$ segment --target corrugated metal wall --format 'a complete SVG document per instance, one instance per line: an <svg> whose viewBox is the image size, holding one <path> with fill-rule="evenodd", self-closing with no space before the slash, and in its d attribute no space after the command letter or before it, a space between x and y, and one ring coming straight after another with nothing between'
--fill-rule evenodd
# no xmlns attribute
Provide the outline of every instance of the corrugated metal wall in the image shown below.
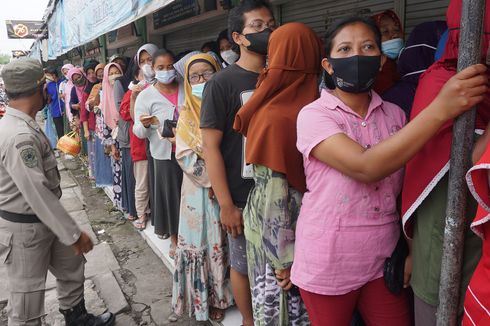
<svg viewBox="0 0 490 326"><path fill-rule="evenodd" d="M406 0L405 18L405 27L406 33L409 33L414 27L423 22L441 20L445 21L447 8L449 4L449 0L434 0L430 1L424 0Z"/></svg>
<svg viewBox="0 0 490 326"><path fill-rule="evenodd" d="M346 0L342 1L334 0L302 0L298 1L292 1L281 5L281 23L294 22L302 22L312 27L323 38L327 27L330 23L338 18L351 15L362 10L368 9L374 14L394 7L394 0Z"/></svg>
<svg viewBox="0 0 490 326"><path fill-rule="evenodd" d="M364 11L369 10L372 15L387 9L394 9L396 0L294 0L285 3L279 6L280 18L282 24L289 22L303 22L309 25L322 37L324 36L327 26L333 21L338 18ZM220 31L227 28L226 14L221 17L202 23L195 24L178 31L173 31L165 36L165 47L171 50L176 54L182 51L199 49L202 44L208 41L215 40ZM445 20L445 14L450 0L405 0L405 30L407 34L418 24L426 21L441 20Z"/></svg>
<svg viewBox="0 0 490 326"><path fill-rule="evenodd" d="M165 47L177 54L185 50L200 50L200 47L206 42L211 41L215 41L221 31L227 28L227 15L202 23L197 23L181 30L175 31L165 35Z"/></svg>
<svg viewBox="0 0 490 326"><path fill-rule="evenodd" d="M314 29L321 37L325 34L327 26L333 21L338 18L354 14L367 9L373 14L380 12L387 9L394 9L396 0L347 0L343 1L333 0L296 0L285 3L280 6L281 18L282 23L297 21L306 23ZM405 29L408 34L417 24L428 21L441 20L445 20L445 15L449 0L405 0Z"/></svg>

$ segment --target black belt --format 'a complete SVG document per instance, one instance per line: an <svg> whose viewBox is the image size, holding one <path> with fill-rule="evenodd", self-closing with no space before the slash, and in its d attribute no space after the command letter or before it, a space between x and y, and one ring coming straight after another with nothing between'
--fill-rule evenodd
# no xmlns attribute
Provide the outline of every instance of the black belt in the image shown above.
<svg viewBox="0 0 490 326"><path fill-rule="evenodd" d="M1 210L0 211L0 217L8 221L15 223L41 223L41 221L36 215L32 214L22 214L9 212Z"/></svg>

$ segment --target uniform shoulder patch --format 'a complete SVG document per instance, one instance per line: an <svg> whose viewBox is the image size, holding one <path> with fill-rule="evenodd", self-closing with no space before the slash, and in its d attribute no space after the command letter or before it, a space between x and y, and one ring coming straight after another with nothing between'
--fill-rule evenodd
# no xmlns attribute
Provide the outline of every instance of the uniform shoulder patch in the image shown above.
<svg viewBox="0 0 490 326"><path fill-rule="evenodd" d="M20 155L24 163L27 167L32 168L36 167L38 164L38 160L35 149L33 147L29 147L21 150Z"/></svg>

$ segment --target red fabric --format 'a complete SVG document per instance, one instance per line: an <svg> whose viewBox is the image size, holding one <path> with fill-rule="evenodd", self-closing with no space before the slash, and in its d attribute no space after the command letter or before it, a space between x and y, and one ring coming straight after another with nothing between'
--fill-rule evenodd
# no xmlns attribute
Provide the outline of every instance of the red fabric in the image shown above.
<svg viewBox="0 0 490 326"><path fill-rule="evenodd" d="M482 326L490 326L490 314L487 312L490 311L490 238L490 225L486 223L481 227L484 233L485 239L483 243L483 250L481 259L474 272L465 296L464 306L465 312L462 324L464 326L471 326L475 325Z"/></svg>
<svg viewBox="0 0 490 326"><path fill-rule="evenodd" d="M488 176L490 169L490 146L487 146L485 153L476 165L472 168L467 177L470 188L473 194L479 203L477 214L472 224L472 229L476 230L479 235L483 237L483 250L481 259L473 275L466 293L464 305L465 309L465 313L462 325L490 325L490 314L484 310L490 311L490 271L490 223L486 220L490 219L490 210L488 210L490 206L490 188ZM486 209L481 204L486 205Z"/></svg>
<svg viewBox="0 0 490 326"><path fill-rule="evenodd" d="M490 326L490 314L485 311L490 309L490 287L487 285L490 284L490 223L487 222L490 217L490 200L489 196L490 192L490 186L488 180L488 174L490 171L490 146L488 146L481 159L475 165L468 174L468 179L470 188L477 201L479 202L477 214L471 226L483 239L483 249L482 256L474 272L467 290L464 303L465 313L463 321L463 325L486 325ZM486 208L481 205L482 204L486 205Z"/></svg>
<svg viewBox="0 0 490 326"><path fill-rule="evenodd" d="M146 144L145 140L139 138L134 135L133 130L134 121L132 119L130 113L130 103L132 91L128 90L125 94L121 102L120 106L120 110L119 114L122 119L130 122L130 127L129 131L130 137L130 151L133 162L147 160L146 149Z"/></svg>
<svg viewBox="0 0 490 326"><path fill-rule="evenodd" d="M387 90L396 84L396 82L400 80L400 76L398 70L396 61L387 57L387 60L376 78L373 88L375 92L381 95ZM399 28L402 35L403 35L403 27L399 18L393 10L387 10L371 17L379 28L382 17L388 17L392 19Z"/></svg>
<svg viewBox="0 0 490 326"><path fill-rule="evenodd" d="M486 217L490 215L490 211L488 211L480 204L484 203L488 209L490 206L490 193L488 175L490 172L490 146L487 145L486 150L478 162L470 171L467 176L468 182L473 195L479 204L476 217L474 219L472 225L472 229L476 230L480 237L483 233L482 225L479 223L483 222Z"/></svg>
<svg viewBox="0 0 490 326"><path fill-rule="evenodd" d="M396 84L400 80L400 76L398 70L396 61L391 59L387 58L387 60L383 66L381 71L379 72L375 82L373 88L380 96L387 90Z"/></svg>
<svg viewBox="0 0 490 326"><path fill-rule="evenodd" d="M448 121L439 131L406 166L402 196L402 210L403 216L412 206L416 208L422 201L421 195L434 178L449 161L452 141L452 131L453 121ZM442 58L434 64L421 76L414 100L411 115L411 120L427 107L437 95L447 80L456 74L457 56L457 44L453 42L459 42L459 27L461 15L461 0L452 0L447 10L447 21L450 32L445 52ZM490 93L478 107L477 114L476 129L484 129L490 120ZM486 15L484 27L486 33L483 38L482 51L482 58L486 53L490 39L490 15ZM407 234L411 235L410 215L404 216L404 229ZM488 9L490 0L486 0L486 4Z"/></svg>
<svg viewBox="0 0 490 326"><path fill-rule="evenodd" d="M381 20L384 17L388 17L392 19L399 28L402 35L403 35L403 26L402 26L400 18L397 15L393 10L385 10L385 11L375 15L371 17L374 21L378 27L379 27Z"/></svg>
<svg viewBox="0 0 490 326"><path fill-rule="evenodd" d="M359 289L343 295L330 296L317 294L300 289L301 296L307 309L310 321L312 326L327 326L350 325L355 307L357 307L361 314L364 321L369 325L387 325L408 326L412 325L412 321L408 297L405 291L400 295L394 295L387 289L382 278L380 278L368 283Z"/></svg>
<svg viewBox="0 0 490 326"><path fill-rule="evenodd" d="M83 90L81 98L79 95L80 115L80 121L81 123L86 122L88 122L88 127L90 131L94 131L95 129L96 124L95 115L93 111L88 111L86 108L86 102L89 96L89 94L84 91Z"/></svg>

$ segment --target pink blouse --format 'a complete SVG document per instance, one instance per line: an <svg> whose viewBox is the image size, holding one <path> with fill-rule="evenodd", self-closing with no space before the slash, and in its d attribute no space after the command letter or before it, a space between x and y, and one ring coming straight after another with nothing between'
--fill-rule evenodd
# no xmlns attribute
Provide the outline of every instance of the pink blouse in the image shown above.
<svg viewBox="0 0 490 326"><path fill-rule="evenodd" d="M345 175L313 157L310 151L324 140L336 134L343 133L366 148L373 146L397 132L405 123L405 115L399 107L389 102L384 102L373 90L370 106L364 119L328 91L323 91L320 98L307 106L300 112L297 124L298 134L297 147L303 155L308 189L304 196L296 230L295 252L291 278L294 284L310 292L325 295L341 295L360 288L368 282L382 277L384 260L392 254L399 236L399 215L396 208L396 200L401 190L403 170L398 171L378 182L370 184L359 182Z"/></svg>

